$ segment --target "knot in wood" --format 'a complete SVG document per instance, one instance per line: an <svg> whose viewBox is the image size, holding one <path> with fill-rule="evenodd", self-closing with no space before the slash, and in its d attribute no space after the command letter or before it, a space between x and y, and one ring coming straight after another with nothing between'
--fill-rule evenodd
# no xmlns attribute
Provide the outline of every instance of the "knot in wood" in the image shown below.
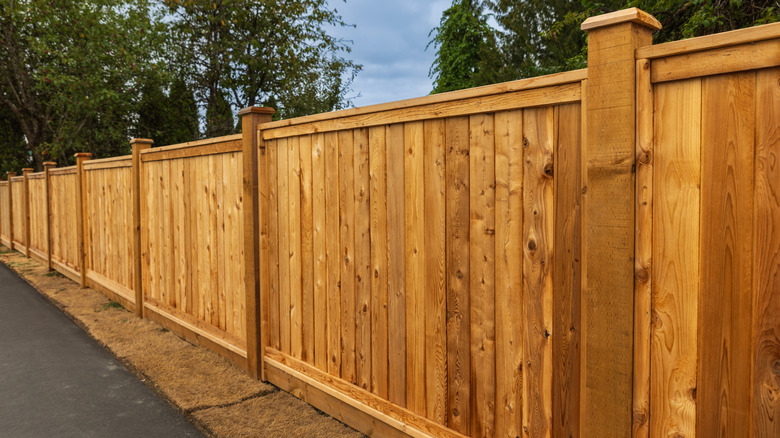
<svg viewBox="0 0 780 438"><path fill-rule="evenodd" d="M780 376L780 360L775 360L772 365L771 368L773 373L779 376Z"/></svg>
<svg viewBox="0 0 780 438"><path fill-rule="evenodd" d="M546 178L552 178L554 174L553 165L553 163L548 163L544 165L543 173Z"/></svg>
<svg viewBox="0 0 780 438"><path fill-rule="evenodd" d="M537 247L536 242L533 240L529 240L528 245L527 245L529 250L531 251L535 251Z"/></svg>

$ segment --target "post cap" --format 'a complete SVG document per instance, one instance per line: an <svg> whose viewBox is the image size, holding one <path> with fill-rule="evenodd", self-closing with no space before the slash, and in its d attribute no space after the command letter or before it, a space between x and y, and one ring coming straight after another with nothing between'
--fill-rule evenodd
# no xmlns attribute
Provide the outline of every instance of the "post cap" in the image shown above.
<svg viewBox="0 0 780 438"><path fill-rule="evenodd" d="M581 30L586 31L598 28L629 22L640 24L653 30L660 30L662 27L661 23L653 16L637 8L634 7L626 9L591 17L585 20L581 26Z"/></svg>
<svg viewBox="0 0 780 438"><path fill-rule="evenodd" d="M9 177L13 177L16 176L16 172L10 171L8 171L7 174Z"/></svg>
<svg viewBox="0 0 780 438"><path fill-rule="evenodd" d="M248 107L241 109L238 113L239 116L250 114L266 114L271 115L277 112L273 108L265 107Z"/></svg>
<svg viewBox="0 0 780 438"><path fill-rule="evenodd" d="M78 158L82 158L82 157L86 158L90 158L92 155L91 153L85 152L82 152L74 154L74 157Z"/></svg>
<svg viewBox="0 0 780 438"><path fill-rule="evenodd" d="M130 140L130 144L132 145L137 144L152 144L155 142L151 139L139 138L134 138Z"/></svg>
<svg viewBox="0 0 780 438"><path fill-rule="evenodd" d="M24 173L29 173L34 171L34 168L23 168L22 171Z"/></svg>
<svg viewBox="0 0 780 438"><path fill-rule="evenodd" d="M43 163L43 166L57 166L57 164L56 162L48 161Z"/></svg>

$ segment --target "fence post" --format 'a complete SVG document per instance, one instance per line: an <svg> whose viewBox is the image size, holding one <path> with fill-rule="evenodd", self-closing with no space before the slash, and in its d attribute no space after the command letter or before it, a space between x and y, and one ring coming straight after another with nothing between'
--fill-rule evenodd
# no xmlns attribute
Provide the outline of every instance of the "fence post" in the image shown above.
<svg viewBox="0 0 780 438"><path fill-rule="evenodd" d="M587 164L585 199L585 284L583 300L584 337L583 380L581 403L582 436L632 437L632 418L634 301L635 139L636 132L635 113L636 81L635 49L652 44L652 33L662 27L653 16L634 8L588 18L581 26L588 34L588 75L586 91L586 131L584 159Z"/></svg>
<svg viewBox="0 0 780 438"><path fill-rule="evenodd" d="M25 221L24 228L25 250L25 256L30 259L30 234L31 236L30 227L30 213L29 184L28 175L35 170L32 168L22 168L23 178L24 201L23 199L24 211L23 220Z"/></svg>
<svg viewBox="0 0 780 438"><path fill-rule="evenodd" d="M75 155L77 162L76 164L77 168L77 195L76 199L77 203L76 207L77 219L78 260L80 272L80 288L86 288L86 247L85 240L86 236L85 227L85 207L86 201L84 172L83 163L91 158L91 153L76 153Z"/></svg>
<svg viewBox="0 0 780 438"><path fill-rule="evenodd" d="M10 248L12 252L14 249L14 234L13 230L14 226L13 215L13 195L12 184L11 179L16 176L16 172L7 172L8 188L8 199L9 207L8 205L9 217L9 234Z"/></svg>
<svg viewBox="0 0 780 438"><path fill-rule="evenodd" d="M271 121L272 115L275 111L271 108L249 107L240 110L238 114L242 119L243 147L243 193L245 277L247 332L247 363L249 373L255 378L266 380L263 361L265 344L264 337L268 329L262 325L267 321L261 316L266 307L262 304L261 295L267 289L261 283L268 280L268 273L263 271L265 264L261 262L261 238L263 248L267 248L267 222L260 219L266 214L267 206L264 202L268 197L258 196L258 177L258 170L264 174L264 151L261 158L257 155L260 142L260 136L257 128L259 124Z"/></svg>
<svg viewBox="0 0 780 438"><path fill-rule="evenodd" d="M50 169L57 166L56 162L44 162L45 182L46 212L45 212L46 230L45 228L46 236L46 246L47 264L48 270L52 271L51 230L51 206L50 183Z"/></svg>
<svg viewBox="0 0 780 438"><path fill-rule="evenodd" d="M142 277L142 260L143 254L141 234L141 161L140 154L142 150L148 149L153 145L153 140L147 139L134 138L130 142L132 149L132 182L133 204L133 248L134 252L133 269L133 286L135 294L135 313L140 318L144 318L144 299Z"/></svg>

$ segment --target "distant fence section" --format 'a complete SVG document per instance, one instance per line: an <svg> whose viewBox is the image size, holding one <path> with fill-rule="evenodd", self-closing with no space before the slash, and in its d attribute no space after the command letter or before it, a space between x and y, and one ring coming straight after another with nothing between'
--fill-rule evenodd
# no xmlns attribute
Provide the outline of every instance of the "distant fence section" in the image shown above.
<svg viewBox="0 0 780 438"><path fill-rule="evenodd" d="M76 167L29 169L0 183L0 243L43 261L85 287L90 286L191 341L213 349L254 376L273 383L365 433L373 436L524 437L780 436L780 172L780 23L654 46L650 39L661 24L640 10L630 9L588 19L583 26L589 37L588 69L379 105L273 122L271 108L242 109L242 134L154 148L150 139L133 139L133 155L96 160L78 153Z"/></svg>

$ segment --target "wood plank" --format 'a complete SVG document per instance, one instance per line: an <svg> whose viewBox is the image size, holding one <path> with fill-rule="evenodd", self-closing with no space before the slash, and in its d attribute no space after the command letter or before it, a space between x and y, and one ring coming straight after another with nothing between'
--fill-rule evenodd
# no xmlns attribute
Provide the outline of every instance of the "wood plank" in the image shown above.
<svg viewBox="0 0 780 438"><path fill-rule="evenodd" d="M736 436L750 430L750 391L752 363L750 342L745 342L745 334L752 330L752 242L744 237L753 234L753 176L755 113L755 71L702 79L702 146L702 155L701 288L699 292L699 331L697 377L697 432L699 436L715 437Z"/></svg>
<svg viewBox="0 0 780 438"><path fill-rule="evenodd" d="M424 143L424 122L411 122L404 124L404 192L405 264L406 324L407 409L421 415L426 415L425 400L426 377L425 372L425 252Z"/></svg>
<svg viewBox="0 0 780 438"><path fill-rule="evenodd" d="M325 223L326 245L327 275L327 317L328 373L333 376L341 376L341 295L340 291L341 279L340 217L339 204L339 140L336 133L327 133L324 137L325 199Z"/></svg>
<svg viewBox="0 0 780 438"><path fill-rule="evenodd" d="M357 115L402 109L429 104L446 102L509 92L532 89L577 82L587 78L587 69L578 70L530 78L473 88L380 104L325 113L296 118L279 120L261 125L261 129L265 130L333 119L339 119Z"/></svg>
<svg viewBox="0 0 780 438"><path fill-rule="evenodd" d="M445 160L446 124L444 120L432 120L424 122L424 161L423 165L424 183L424 232L425 262L423 297L424 301L425 329L425 395L426 417L446 426L447 416L447 351L446 320L447 316L446 299L447 288L446 267L446 169Z"/></svg>
<svg viewBox="0 0 780 438"><path fill-rule="evenodd" d="M278 191L279 168L278 163L279 148L278 141L265 141L268 167L268 176L269 184L268 188L269 252L269 271L270 275L269 288L269 345L277 350L281 349L280 328L280 261L281 254L279 248L279 213L281 209L279 202Z"/></svg>
<svg viewBox="0 0 780 438"><path fill-rule="evenodd" d="M289 181L289 160L288 145L291 139L279 139L277 143L278 189L279 221L278 219L279 235L279 294L280 350L287 354L291 354L291 327L290 310L291 306L290 241L289 206L290 202Z"/></svg>
<svg viewBox="0 0 780 438"><path fill-rule="evenodd" d="M394 124L386 127L387 167L387 215L388 249L388 370L394 376L389 380L388 397L390 401L405 408L407 402L406 325L405 255L405 241L404 164L404 129L402 124Z"/></svg>
<svg viewBox="0 0 780 438"><path fill-rule="evenodd" d="M300 143L299 138L292 138L287 140L288 166L287 172L289 196L287 206L287 214L289 235L290 295L290 304L291 354L298 359L302 359L303 337L302 295L301 226L301 194Z"/></svg>
<svg viewBox="0 0 780 438"><path fill-rule="evenodd" d="M388 111L358 115L342 118L325 120L270 129L264 126L263 134L265 139L281 138L318 132L326 132L338 130L360 128L395 123L402 123L427 120L433 118L442 118L537 106L576 102L580 100L581 85L577 82L543 88L539 88L438 103L415 106L396 111Z"/></svg>
<svg viewBox="0 0 780 438"><path fill-rule="evenodd" d="M644 46L636 49L636 59L650 59L675 55L683 53L688 53L755 42L780 37L780 24L775 23L747 28L688 39L661 44Z"/></svg>
<svg viewBox="0 0 780 438"><path fill-rule="evenodd" d="M327 292L328 270L326 247L326 195L324 134L313 134L312 139L312 149L311 153L312 169L313 204L312 209L313 271L314 303L314 333L315 339L314 350L315 366L322 371L328 371L328 356L327 352L328 342L327 330L328 316L328 296Z"/></svg>
<svg viewBox="0 0 780 438"><path fill-rule="evenodd" d="M369 134L368 129L356 129L354 133L354 161L355 233L355 304L356 326L355 340L356 368L356 382L358 386L366 390L371 391L371 338L372 334L371 313L371 281L370 212L369 149Z"/></svg>
<svg viewBox="0 0 780 438"><path fill-rule="evenodd" d="M340 286L341 300L340 304L341 318L341 378L356 384L355 324L356 320L355 313L355 228L354 139L352 131L346 130L338 132L338 152L339 191L340 245L340 263L341 275Z"/></svg>
<svg viewBox="0 0 780 438"><path fill-rule="evenodd" d="M653 436L695 436L696 414L696 371L697 341L696 337L699 282L699 251L700 179L701 85L699 79L655 86L655 134L653 194L653 251L652 258L655 262L651 282L653 286L653 317L650 373L651 379L649 430Z"/></svg>
<svg viewBox="0 0 780 438"><path fill-rule="evenodd" d="M776 226L780 221L780 175L778 166L773 162L780 153L780 79L780 68L756 72L756 137L753 250L753 338L752 355L754 363L752 386L752 434L756 437L780 436L780 398L776 397L780 390L780 310L780 232Z"/></svg>
<svg viewBox="0 0 780 438"><path fill-rule="evenodd" d="M300 148L301 218L301 254L302 276L302 332L303 340L301 358L310 364L315 364L315 312L320 313L325 307L315 307L314 281L313 205L312 166L312 136L304 136L299 139Z"/></svg>
<svg viewBox="0 0 780 438"><path fill-rule="evenodd" d="M714 49L706 51L680 55L652 60L651 79L653 83L743 71L776 66L780 65L780 38L776 39L729 47Z"/></svg>
<svg viewBox="0 0 780 438"><path fill-rule="evenodd" d="M276 362L290 369L289 374L293 375L297 372L323 384L327 388L335 390L331 395L342 400L356 401L383 414L377 416L385 421L394 419L410 427L403 430L411 436L463 437L463 435L454 432L422 416L417 415L409 410L388 402L344 380L329 375L279 352L270 352L268 363ZM420 435L421 432L427 435Z"/></svg>
<svg viewBox="0 0 780 438"><path fill-rule="evenodd" d="M558 106L556 143L554 157L554 229L552 237L554 241L552 303L553 314L552 358L553 362L552 411L552 436L573 436L579 433L580 337L581 323L580 319L581 277L581 215L580 204L581 116L579 103Z"/></svg>
<svg viewBox="0 0 780 438"><path fill-rule="evenodd" d="M524 155L525 159L524 180L524 216L523 231L525 247L523 261L525 324L524 340L523 397L523 422L530 435L535 437L552 436L552 384L553 374L552 351L552 337L559 336L554 332L553 309L553 255L555 250L554 229L557 212L554 196L554 168L556 137L556 116L554 108L526 109L523 115Z"/></svg>
<svg viewBox="0 0 780 438"><path fill-rule="evenodd" d="M387 400L389 379L388 364L388 250L387 183L387 169L386 130L383 126L369 128L370 204L370 224L371 276L371 392Z"/></svg>
<svg viewBox="0 0 780 438"><path fill-rule="evenodd" d="M522 277L523 257L522 245L523 235L523 112L519 110L496 113L495 118L496 218L496 429L496 436L522 436L523 390L523 326L524 318Z"/></svg>
<svg viewBox="0 0 780 438"><path fill-rule="evenodd" d="M243 145L241 136L230 136L228 141L211 142L210 140L218 140L214 139L202 140L209 141L209 144L194 145L188 146L175 145L164 147L158 147L146 150L142 152L141 157L144 162L185 158L191 158L211 155L237 152L242 151Z"/></svg>
<svg viewBox="0 0 780 438"><path fill-rule="evenodd" d="M636 102L636 122L637 126L636 149L636 192L635 259L634 351L633 404L633 426L632 433L634 438L645 438L649 437L650 391L650 358L652 327L652 294L653 204L653 87L650 80L650 63L646 60L638 60L637 65Z"/></svg>
<svg viewBox="0 0 780 438"><path fill-rule="evenodd" d="M470 164L469 155L469 117L457 117L446 120L446 216L447 231L445 240L447 272L447 320L448 406L447 424L450 428L464 434L469 435L471 420L471 409L470 312L469 289L470 282L469 237Z"/></svg>
<svg viewBox="0 0 780 438"><path fill-rule="evenodd" d="M469 118L470 168L470 272L471 350L472 417L471 434L479 436L493 436L495 424L495 158L494 119L492 115L476 115Z"/></svg>

